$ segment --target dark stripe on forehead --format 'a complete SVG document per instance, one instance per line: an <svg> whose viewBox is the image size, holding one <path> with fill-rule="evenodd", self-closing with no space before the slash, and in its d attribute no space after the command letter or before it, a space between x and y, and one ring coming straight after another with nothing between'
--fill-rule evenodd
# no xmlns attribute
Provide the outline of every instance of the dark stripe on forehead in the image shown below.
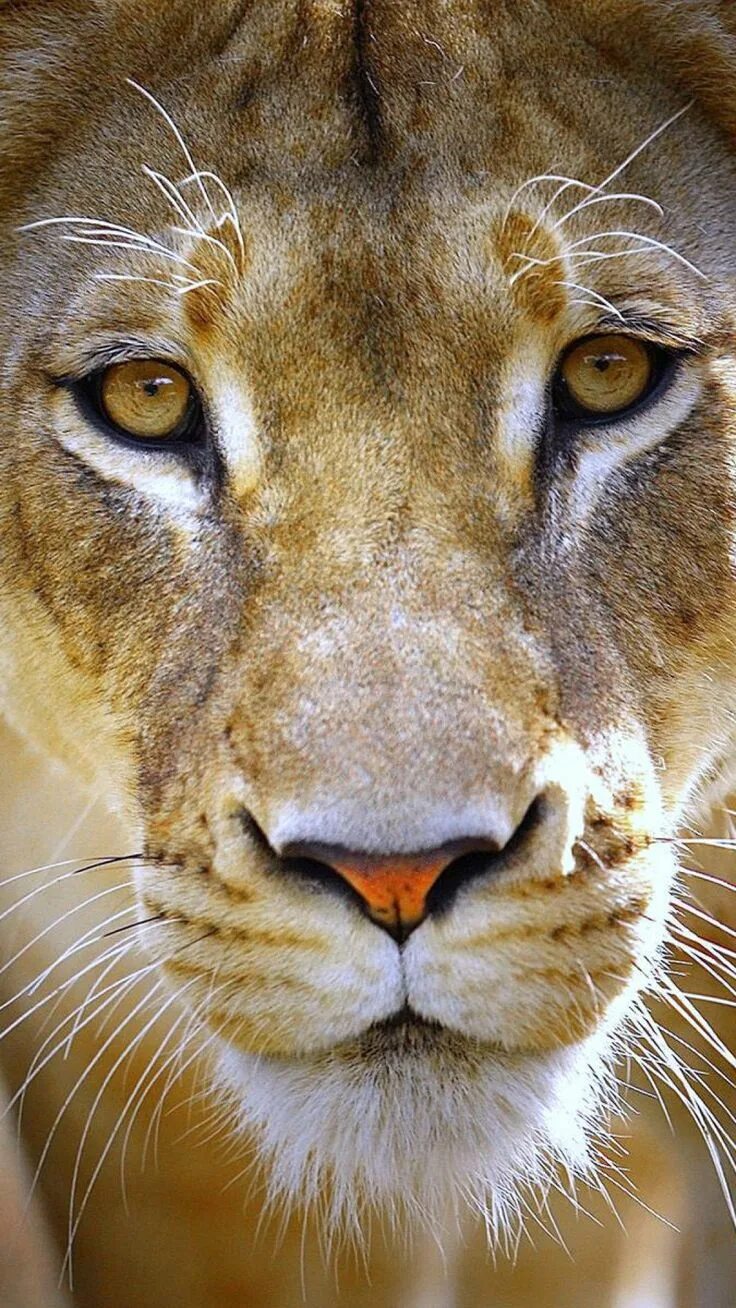
<svg viewBox="0 0 736 1308"><path fill-rule="evenodd" d="M367 140L367 162L373 162L379 153L383 132L380 93L371 47L375 40L371 23L371 0L354 0L355 80L358 106L362 117Z"/></svg>

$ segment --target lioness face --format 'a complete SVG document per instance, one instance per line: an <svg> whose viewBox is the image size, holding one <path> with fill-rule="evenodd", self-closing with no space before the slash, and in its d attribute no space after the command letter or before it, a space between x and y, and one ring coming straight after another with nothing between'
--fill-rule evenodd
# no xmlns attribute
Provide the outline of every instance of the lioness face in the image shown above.
<svg viewBox="0 0 736 1308"><path fill-rule="evenodd" d="M3 667L15 714L50 748L114 785L143 839L148 864L137 880L147 946L217 1040L223 1077L294 1191L330 1171L340 1192L358 1180L370 1197L421 1194L454 1183L500 1195L554 1154L579 1162L613 1039L658 964L673 866L670 838L687 802L727 763L732 747L736 397L733 160L725 135L664 56L659 71L599 4L488 7L423 4L276 4L161 7L121 3L10 8L0 38L2 252L0 256Z"/></svg>

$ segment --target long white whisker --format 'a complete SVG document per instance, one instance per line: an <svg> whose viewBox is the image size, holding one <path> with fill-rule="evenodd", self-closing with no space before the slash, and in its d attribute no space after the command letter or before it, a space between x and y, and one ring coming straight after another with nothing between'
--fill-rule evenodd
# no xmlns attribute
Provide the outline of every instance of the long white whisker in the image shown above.
<svg viewBox="0 0 736 1308"><path fill-rule="evenodd" d="M121 1188L125 1207L127 1212L127 1201L125 1175L125 1166L130 1139L134 1125L143 1104L158 1080L167 1071L171 1062L181 1056L182 1045L188 1038L185 1031L183 1039L172 1053L168 1055L149 1082L140 1096L128 1121L121 1148L120 1167ZM180 1022L188 1014L182 1013L181 1017L170 1031L147 1064L145 1069L126 1105L126 1111L132 1106L135 1096L158 1059L169 1038L175 1031ZM143 1146L144 1158L148 1140L148 1131ZM198 1031L192 1032L192 1038L197 1035Z"/></svg>
<svg viewBox="0 0 736 1308"><path fill-rule="evenodd" d="M579 291L592 298L596 303L605 308L612 313L622 321L626 320L624 314L610 301L598 292L582 284L569 280L562 279L552 283L555 285Z"/></svg>
<svg viewBox="0 0 736 1308"><path fill-rule="evenodd" d="M171 116L159 101L148 90L131 78L125 80L136 90L146 98L167 123L174 135L181 149L191 173L196 176L198 171L194 160L181 132ZM202 197L214 221L216 221L216 215L207 190L200 176L199 181L199 189Z"/></svg>
<svg viewBox="0 0 736 1308"><path fill-rule="evenodd" d="M693 106L695 100L690 100L687 104L670 116L647 136L600 184L601 189L607 188L626 168L658 138L688 112Z"/></svg>
<svg viewBox="0 0 736 1308"><path fill-rule="evenodd" d="M651 254L651 247L645 245L626 249L608 252L602 251L585 251L573 252L569 257L571 263L575 263L577 267L584 267L590 264L617 260L623 258L633 258ZM680 262L689 267L702 280L709 280L695 265L690 265L689 261L675 251L669 250L670 254Z"/></svg>
<svg viewBox="0 0 736 1308"><path fill-rule="evenodd" d="M123 1062L129 1058L151 1029L174 1003L195 983L193 979L181 986L179 992L171 994L162 1007L158 1007L154 1013L135 1034L130 1043L115 1060L103 1080L92 1102L77 1149L70 1187L68 1234L67 1248L62 1267L62 1279L68 1264L71 1278L71 1264L73 1243L92 1190L128 1110L129 1100L109 1136L91 1176L75 1221L74 1208L80 1169L85 1146L98 1106L110 1082ZM182 1013L174 1025L174 1030L186 1014ZM170 1027L164 1039L164 1045L172 1032ZM136 1084L134 1095L138 1088Z"/></svg>
<svg viewBox="0 0 736 1308"><path fill-rule="evenodd" d="M81 951L103 940L104 936L96 935L95 933L126 916L136 911L136 904L130 904L105 918L101 923L96 923L87 929L59 955L40 971L26 989L25 993L31 998L41 986L58 967ZM83 908L85 904L80 904L78 908Z"/></svg>
<svg viewBox="0 0 736 1308"><path fill-rule="evenodd" d="M707 924L716 928L729 937L736 939L736 930L723 923L702 909L696 906L690 901L684 899L680 899L677 904L681 911L696 917Z"/></svg>
<svg viewBox="0 0 736 1308"><path fill-rule="evenodd" d="M110 955L110 961L94 981L82 1002L78 1005L63 1055L65 1060L69 1057L73 1041L81 1028L85 1013L90 1004L94 1001L97 993L104 993L103 985L106 978L116 965L121 954L132 953L135 947L135 942L125 941L122 945L114 946L104 952L103 958L105 954ZM116 1011L114 1006L112 1012Z"/></svg>
<svg viewBox="0 0 736 1308"><path fill-rule="evenodd" d="M176 286L174 281L142 276L107 273L99 273L95 275L95 280L102 281L138 283L153 285L165 288L175 294L180 295L195 289L199 289L206 286L218 286L222 284L212 279L207 279L194 283L189 283L185 286Z"/></svg>
<svg viewBox="0 0 736 1308"><path fill-rule="evenodd" d="M183 228L174 225L171 229L176 235L188 235L190 239L194 239L212 244L222 252L231 264L236 273L239 271L237 264L231 251L223 241L207 232L200 232L192 233Z"/></svg>
<svg viewBox="0 0 736 1308"><path fill-rule="evenodd" d="M736 886L723 878L694 869L682 866L677 870L681 873L705 881L722 889L732 892L736 891ZM732 848L730 843L725 847Z"/></svg>
<svg viewBox="0 0 736 1308"><path fill-rule="evenodd" d="M548 214L554 207L561 195L573 187L584 191L587 196L598 193L599 188L582 182L576 179L568 179L557 188L550 199L546 202L530 230L526 235L523 246L526 248L544 222Z"/></svg>
<svg viewBox="0 0 736 1308"><path fill-rule="evenodd" d="M678 940L677 946L682 952L696 963L726 990L736 997L736 991L726 977L733 977L733 970L723 966L719 968L718 961L703 952L690 944L686 944L684 940ZM722 972L726 973L726 976L722 976ZM681 989L680 994L685 994Z"/></svg>
<svg viewBox="0 0 736 1308"><path fill-rule="evenodd" d="M213 172L206 170L198 170L198 174L191 175L183 179L179 185L183 186L194 182L197 176L210 180L220 188L225 197L228 208L227 212L223 214L217 224L217 228L221 229L225 223L229 222L234 232L238 244L242 268L244 266L246 256L244 239L237 209L233 195L220 176Z"/></svg>
<svg viewBox="0 0 736 1308"><path fill-rule="evenodd" d="M30 1206L41 1172L62 1119L73 1099L109 1046L129 1023L135 1019L143 1008L152 1002L157 992L161 989L163 982L159 979L136 1004L117 1030L111 1034L84 1069L67 1095L58 1111L47 1137L34 1174L27 1201Z"/></svg>
<svg viewBox="0 0 736 1308"><path fill-rule="evenodd" d="M18 1102L22 1102L29 1087L36 1078L65 1045L68 1038L68 1033L64 1034L55 1046L40 1060L39 1056L59 1033L66 1024L74 1020L76 1009L71 1014L67 1014L44 1042L38 1051L24 1080L6 1104L2 1116L6 1115ZM155 969L156 964L150 964L129 975L119 979L106 988L105 999L98 995L100 1001L95 1009L91 1011L80 1025L80 1029L89 1025L100 1013L117 999L119 995L133 988L142 977Z"/></svg>
<svg viewBox="0 0 736 1308"><path fill-rule="evenodd" d="M40 931L30 940L25 943L11 958L6 960L0 968L0 977L36 944L45 937L59 925L80 911L108 895L131 889L130 882L125 882L103 890L75 905L60 915Z"/></svg>
<svg viewBox="0 0 736 1308"><path fill-rule="evenodd" d="M730 1188L721 1161L719 1145L732 1169L736 1171L736 1163L733 1156L733 1142L713 1113L696 1093L685 1075L680 1063L657 1027L652 1022L650 1027L642 1028L644 1036L660 1055L664 1065L655 1069L655 1075L675 1093L696 1123L711 1157L733 1223L736 1227L736 1213Z"/></svg>
<svg viewBox="0 0 736 1308"><path fill-rule="evenodd" d="M110 249L121 249L132 254L141 254L149 258L154 257L170 261L187 268L196 274L200 271L196 266L176 251L167 247L162 247L154 252L148 246L138 243L80 235L65 235L61 239L67 243L94 246Z"/></svg>
<svg viewBox="0 0 736 1308"><path fill-rule="evenodd" d="M155 185L182 221L189 225L185 229L190 236L194 234L203 235L205 231L198 217L178 190L173 182L164 174L157 170L151 168L147 165L143 165L142 171Z"/></svg>
<svg viewBox="0 0 736 1308"><path fill-rule="evenodd" d="M588 191L594 190L595 188L574 178L558 173L544 173L529 178L518 186L509 200L505 213L505 222L510 215L512 207L525 190L545 182L565 183L571 186L576 186Z"/></svg>
<svg viewBox="0 0 736 1308"><path fill-rule="evenodd" d="M583 249L585 253L595 253L584 249L590 242L605 239L630 239L642 243L649 248L658 250L675 259L704 281L708 280L705 274L690 261L667 243L643 233L633 232L626 229L611 229L580 238L568 244L565 251L567 255L573 254L576 250Z"/></svg>
<svg viewBox="0 0 736 1308"><path fill-rule="evenodd" d="M540 268L567 261L583 266L590 263L644 255L655 249L673 258L692 272L701 280L708 281L707 276L684 256L665 243L640 233L612 229L579 239L569 245L559 254L544 258L539 258L522 254L511 254L511 258L523 259L525 266L513 273L509 279L511 285L527 274L532 267ZM588 246L591 242L610 238L630 239L636 241L637 245L609 252L582 248Z"/></svg>
<svg viewBox="0 0 736 1308"><path fill-rule="evenodd" d="M52 887L90 871L115 864L126 863L134 863L138 856L134 855L130 857L108 857L90 862L84 866L75 869L37 887L27 893L0 913L0 923L14 912L41 894L47 893ZM0 883L0 886L6 886L29 875L42 871L51 870L53 864L46 868L33 869ZM68 860L64 863L83 861L81 860Z"/></svg>
<svg viewBox="0 0 736 1308"><path fill-rule="evenodd" d="M103 955L92 960L53 990L24 1011L0 1031L0 1041L4 1038L43 1007L75 985L83 976L106 960L108 956L108 951ZM3 1003L2 1008L18 1002L21 998L28 994L28 989L25 987L11 998ZM119 952L126 952L129 947L127 942L112 947Z"/></svg>
<svg viewBox="0 0 736 1308"><path fill-rule="evenodd" d="M215 972L208 993L194 1010L184 1032L180 1047L173 1062L173 1066L159 1097L159 1101L151 1117L143 1146L142 1165L144 1167L151 1131L155 1129L154 1144L154 1163L158 1166L158 1137L161 1118L165 1102L175 1079L180 1079L193 1060L209 1046L216 1033L202 1045L197 1046L186 1062L181 1063L186 1047L191 1041L196 1040L204 1026L201 1015L214 998L232 985L232 981L228 980L213 988Z"/></svg>
<svg viewBox="0 0 736 1308"><path fill-rule="evenodd" d="M642 194L630 192L618 192L614 193L590 195L576 205L559 218L552 226L551 230L555 232L575 215L595 205L612 202L631 201L639 202L653 208L660 217L664 217L664 210L656 201Z"/></svg>
<svg viewBox="0 0 736 1308"><path fill-rule="evenodd" d="M731 1067L736 1069L736 1057L717 1035L708 1021L683 994L676 986L665 978L663 985L663 993L672 1007L689 1022L690 1026L700 1034L703 1038L724 1060Z"/></svg>
<svg viewBox="0 0 736 1308"><path fill-rule="evenodd" d="M209 287L222 287L222 283L214 279L203 279L197 282L192 282L184 286L177 288L175 292L180 297L193 292L197 290Z"/></svg>
<svg viewBox="0 0 736 1308"><path fill-rule="evenodd" d="M736 950L724 944L711 940L705 940L681 922L672 922L670 928L674 935L673 943L680 947L682 940L687 941L695 947L706 950L709 957L716 961L725 968L733 971L734 965L732 960L736 960Z"/></svg>

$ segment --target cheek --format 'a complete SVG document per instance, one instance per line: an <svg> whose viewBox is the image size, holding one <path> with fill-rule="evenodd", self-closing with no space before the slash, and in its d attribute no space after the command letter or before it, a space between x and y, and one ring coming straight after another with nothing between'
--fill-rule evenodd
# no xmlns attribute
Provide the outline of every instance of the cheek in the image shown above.
<svg viewBox="0 0 736 1308"><path fill-rule="evenodd" d="M354 923L342 907L301 896L297 905L275 884L265 888L256 877L250 890L242 887L237 895L210 873L152 870L139 874L137 888L144 916L153 920L144 939L149 954L159 962L172 988L186 988L186 999L206 1027L247 1052L294 1057L332 1047L394 1013L404 1001L399 952L389 938L361 918Z"/></svg>
<svg viewBox="0 0 736 1308"><path fill-rule="evenodd" d="M541 1052L576 1043L612 1021L635 991L647 982L658 953L666 908L666 881L655 890L649 874L638 873L618 886L601 887L595 893L577 896L561 889L543 904L523 907L497 899L485 911L485 920L472 930L451 921L431 923L413 936L404 952L409 1003L424 1017L512 1051Z"/></svg>

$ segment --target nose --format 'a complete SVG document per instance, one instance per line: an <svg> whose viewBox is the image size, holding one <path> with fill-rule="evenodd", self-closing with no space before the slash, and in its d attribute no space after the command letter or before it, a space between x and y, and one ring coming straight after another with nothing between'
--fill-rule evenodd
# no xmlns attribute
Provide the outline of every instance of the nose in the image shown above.
<svg viewBox="0 0 736 1308"><path fill-rule="evenodd" d="M439 893L444 873L448 883L446 889L454 893L461 883L491 864L500 849L494 840L474 837L450 842L437 849L410 854L386 855L377 856L351 851L343 847L316 843L292 843L282 848L282 858L296 861L291 867L297 867L300 861L305 872L317 865L328 868L352 888L359 898L364 910L372 920L401 943L443 900L444 896Z"/></svg>

